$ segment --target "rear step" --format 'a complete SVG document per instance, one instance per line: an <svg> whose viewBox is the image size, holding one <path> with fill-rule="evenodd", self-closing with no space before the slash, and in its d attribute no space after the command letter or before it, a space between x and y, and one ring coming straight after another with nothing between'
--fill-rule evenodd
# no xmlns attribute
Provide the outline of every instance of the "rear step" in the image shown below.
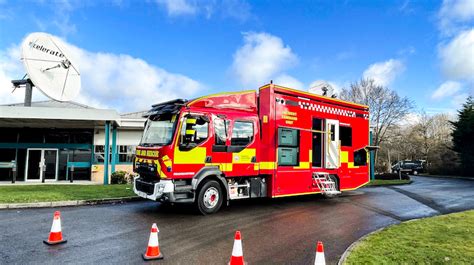
<svg viewBox="0 0 474 265"><path fill-rule="evenodd" d="M313 185L317 186L321 191L322 194L329 195L336 195L342 193L336 189L336 183L330 178L329 173L325 172L313 172L313 177L312 175L313 181Z"/></svg>

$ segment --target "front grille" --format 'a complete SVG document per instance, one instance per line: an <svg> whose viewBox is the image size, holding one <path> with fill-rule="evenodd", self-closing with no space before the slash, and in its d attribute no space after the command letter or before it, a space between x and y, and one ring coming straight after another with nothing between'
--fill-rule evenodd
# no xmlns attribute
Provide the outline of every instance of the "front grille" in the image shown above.
<svg viewBox="0 0 474 265"><path fill-rule="evenodd" d="M140 181L138 178L135 183L135 188L139 191L144 192L149 195L153 194L154 192L154 183L151 183Z"/></svg>
<svg viewBox="0 0 474 265"><path fill-rule="evenodd" d="M138 162L136 166L135 172L138 173L143 180L148 182L152 182L158 180L157 172L157 168L156 165L143 163L138 164Z"/></svg>

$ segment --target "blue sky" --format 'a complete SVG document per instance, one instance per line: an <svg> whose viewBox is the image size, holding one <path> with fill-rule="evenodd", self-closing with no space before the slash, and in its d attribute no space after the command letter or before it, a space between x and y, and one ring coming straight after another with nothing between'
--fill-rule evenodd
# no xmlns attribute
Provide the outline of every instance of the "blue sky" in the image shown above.
<svg viewBox="0 0 474 265"><path fill-rule="evenodd" d="M269 1L218 0L94 1L16 1L0 0L0 103L20 102L23 97L22 91L11 92L10 80L21 78L24 73L20 60L19 48L24 37L32 32L44 31L62 38L70 47L71 53L78 58L83 78L83 86L77 101L99 107L113 107L123 112L147 109L150 104L177 97L189 98L217 92L256 88L272 80L279 84L306 90L317 80L327 80L338 90L363 77L370 77L408 97L428 113L453 112L474 90L474 0L446 1ZM35 91L35 99L40 100L45 97Z"/></svg>

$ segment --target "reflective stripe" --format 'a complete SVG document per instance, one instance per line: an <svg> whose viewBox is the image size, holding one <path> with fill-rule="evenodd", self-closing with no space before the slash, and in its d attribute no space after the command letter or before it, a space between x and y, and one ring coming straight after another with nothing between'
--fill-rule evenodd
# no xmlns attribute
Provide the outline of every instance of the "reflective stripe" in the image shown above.
<svg viewBox="0 0 474 265"><path fill-rule="evenodd" d="M148 258L160 258L160 256L162 257L161 253L160 252L158 238L158 233L159 231L155 223L153 223L149 239L147 250L144 256Z"/></svg>
<svg viewBox="0 0 474 265"><path fill-rule="evenodd" d="M53 222L51 229L51 232L61 232L61 223L60 218L55 219L54 217Z"/></svg>
<svg viewBox="0 0 474 265"><path fill-rule="evenodd" d="M174 147L174 164L204 164L206 156L206 148L204 147L196 147L188 151L180 151L178 147Z"/></svg>
<svg viewBox="0 0 474 265"><path fill-rule="evenodd" d="M279 195L273 196L274 198L285 197L296 196L303 195L314 194L318 194L322 192L317 191L319 192L311 192L297 193L291 194Z"/></svg>
<svg viewBox="0 0 474 265"><path fill-rule="evenodd" d="M310 163L308 162L300 162L298 166L292 167L295 169L309 169L310 167Z"/></svg>
<svg viewBox="0 0 474 265"><path fill-rule="evenodd" d="M234 244L232 252L232 256L236 257L240 257L243 256L242 245L241 240L237 240L237 238L234 242Z"/></svg>
<svg viewBox="0 0 474 265"><path fill-rule="evenodd" d="M187 118L186 123L189 124L196 124L197 120L198 119L192 118Z"/></svg>
<svg viewBox="0 0 474 265"><path fill-rule="evenodd" d="M155 232L151 232L150 235L148 245L150 247L158 247L159 245L158 237L158 233L157 231ZM153 228L157 228L155 223L153 226Z"/></svg>
<svg viewBox="0 0 474 265"><path fill-rule="evenodd" d="M259 162L259 166L260 170L268 170L275 169L276 167L276 162Z"/></svg>
<svg viewBox="0 0 474 265"><path fill-rule="evenodd" d="M166 155L162 157L163 163L164 163L166 167L171 167L172 165L172 160Z"/></svg>
<svg viewBox="0 0 474 265"><path fill-rule="evenodd" d="M187 130L185 131L186 135L194 135L195 134L195 130Z"/></svg>

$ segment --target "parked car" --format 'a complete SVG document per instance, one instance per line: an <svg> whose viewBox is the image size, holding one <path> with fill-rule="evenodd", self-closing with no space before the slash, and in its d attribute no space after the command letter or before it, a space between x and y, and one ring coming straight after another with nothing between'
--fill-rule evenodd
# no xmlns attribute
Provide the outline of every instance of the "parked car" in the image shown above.
<svg viewBox="0 0 474 265"><path fill-rule="evenodd" d="M416 175L420 173L424 173L425 171L425 161L423 160L403 160L405 161L400 161L393 165L392 167L392 171L393 173L397 173L401 170L403 172L410 174Z"/></svg>

